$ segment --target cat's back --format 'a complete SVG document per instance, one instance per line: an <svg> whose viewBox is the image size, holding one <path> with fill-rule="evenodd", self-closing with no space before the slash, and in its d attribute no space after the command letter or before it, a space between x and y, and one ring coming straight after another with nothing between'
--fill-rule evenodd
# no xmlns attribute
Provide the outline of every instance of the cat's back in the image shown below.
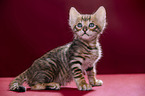
<svg viewBox="0 0 145 96"><path fill-rule="evenodd" d="M40 58L40 59L44 59L51 58L56 60L57 59L58 60L64 58L62 57L66 57L67 53L68 50L72 43L73 42L70 42L62 46L60 46L51 50L46 53L41 57Z"/></svg>

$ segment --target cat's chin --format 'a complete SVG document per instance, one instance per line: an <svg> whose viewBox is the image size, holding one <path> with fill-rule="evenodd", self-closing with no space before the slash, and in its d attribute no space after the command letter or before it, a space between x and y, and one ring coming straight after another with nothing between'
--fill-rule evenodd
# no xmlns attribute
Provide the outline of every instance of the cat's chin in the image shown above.
<svg viewBox="0 0 145 96"><path fill-rule="evenodd" d="M88 41L92 41L90 40L94 39L94 37L90 35L85 34L79 38L83 39L81 40Z"/></svg>

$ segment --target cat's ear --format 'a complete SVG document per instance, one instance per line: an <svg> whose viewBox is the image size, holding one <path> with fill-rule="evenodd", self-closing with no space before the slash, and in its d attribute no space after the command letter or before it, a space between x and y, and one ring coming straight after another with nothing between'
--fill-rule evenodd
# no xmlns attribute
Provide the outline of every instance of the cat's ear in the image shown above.
<svg viewBox="0 0 145 96"><path fill-rule="evenodd" d="M106 25L106 11L104 7L102 6L100 6L97 11L93 14L97 20L98 24L102 27L102 31L105 27Z"/></svg>
<svg viewBox="0 0 145 96"><path fill-rule="evenodd" d="M73 7L70 8L69 17L69 24L71 27L72 28L76 22L76 21L78 17L78 16L82 15Z"/></svg>

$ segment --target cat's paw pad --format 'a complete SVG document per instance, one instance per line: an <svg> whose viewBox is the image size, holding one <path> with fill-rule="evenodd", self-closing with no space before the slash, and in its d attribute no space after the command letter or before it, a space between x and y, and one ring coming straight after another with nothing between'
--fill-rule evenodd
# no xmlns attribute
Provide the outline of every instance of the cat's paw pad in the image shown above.
<svg viewBox="0 0 145 96"><path fill-rule="evenodd" d="M46 87L46 90L60 90L60 84L53 82L49 83L48 83Z"/></svg>
<svg viewBox="0 0 145 96"><path fill-rule="evenodd" d="M93 86L102 86L103 85L103 81L101 80L94 80L94 81L89 83Z"/></svg>
<svg viewBox="0 0 145 96"><path fill-rule="evenodd" d="M83 83L78 85L78 90L87 91L88 90L92 90L92 86L91 85L86 83Z"/></svg>

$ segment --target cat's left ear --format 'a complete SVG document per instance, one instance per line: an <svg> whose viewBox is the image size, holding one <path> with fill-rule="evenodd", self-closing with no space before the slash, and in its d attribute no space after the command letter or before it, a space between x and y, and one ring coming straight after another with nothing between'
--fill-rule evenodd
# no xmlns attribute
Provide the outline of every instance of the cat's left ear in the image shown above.
<svg viewBox="0 0 145 96"><path fill-rule="evenodd" d="M74 25L75 24L78 17L78 16L82 15L73 7L71 7L69 14L69 24L71 27L72 29Z"/></svg>
<svg viewBox="0 0 145 96"><path fill-rule="evenodd" d="M102 6L100 6L97 11L93 14L97 20L98 24L102 27L102 31L105 27L106 25L106 11L104 7Z"/></svg>

